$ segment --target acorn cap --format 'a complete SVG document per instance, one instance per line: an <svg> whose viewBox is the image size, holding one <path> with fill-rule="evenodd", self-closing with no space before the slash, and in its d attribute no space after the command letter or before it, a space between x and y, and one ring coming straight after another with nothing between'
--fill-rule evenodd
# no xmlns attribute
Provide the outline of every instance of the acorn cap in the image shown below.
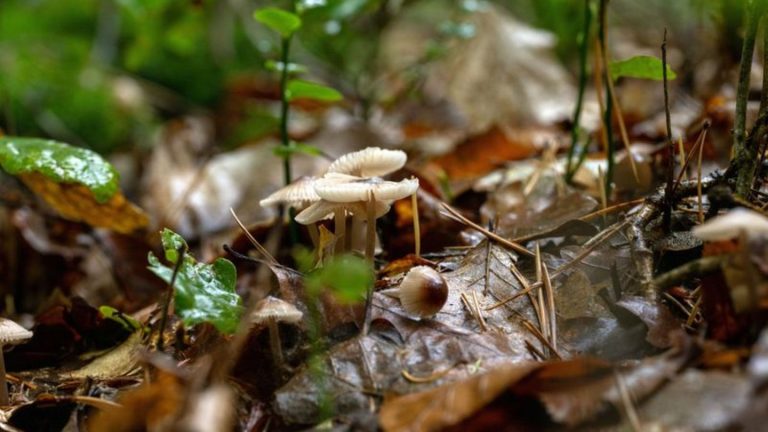
<svg viewBox="0 0 768 432"><path fill-rule="evenodd" d="M251 315L251 320L253 324L264 324L271 320L278 322L283 322L293 324L299 323L304 314L293 305L283 300L272 296L268 296L257 303L254 311Z"/></svg>
<svg viewBox="0 0 768 432"><path fill-rule="evenodd" d="M369 147L365 149L347 154L341 157L332 163L328 169L328 173L337 173L350 175L360 177L366 177L383 176L391 173L403 167L407 160L407 156L403 151L397 150L388 150L375 147Z"/></svg>
<svg viewBox="0 0 768 432"><path fill-rule="evenodd" d="M370 178L362 179L343 175L329 174L315 182L314 187L317 194L324 200L334 202L363 202L368 201L371 191L377 201L392 201L412 195L419 187L419 179L405 179L398 182L385 181L379 178Z"/></svg>
<svg viewBox="0 0 768 432"><path fill-rule="evenodd" d="M284 204L290 207L298 208L302 208L321 199L314 190L313 184L317 179L313 177L303 176L286 186L276 191L264 199L259 202L262 207L272 206L280 204Z"/></svg>
<svg viewBox="0 0 768 432"><path fill-rule="evenodd" d="M424 318L433 316L441 310L448 298L448 286L441 274L432 268L427 266L418 266L411 268L401 283L399 289L399 297L403 308L407 313Z"/></svg>
<svg viewBox="0 0 768 432"><path fill-rule="evenodd" d="M0 345L13 345L22 343L33 337L33 333L11 320L3 318L0 318Z"/></svg>
<svg viewBox="0 0 768 432"><path fill-rule="evenodd" d="M768 236L768 218L761 214L754 211L743 208L736 208L723 215L713 218L703 224L693 228L692 232L695 236L704 241L723 241L737 238L743 230L751 236Z"/></svg>
<svg viewBox="0 0 768 432"><path fill-rule="evenodd" d="M367 216L367 204L362 202L340 203L320 200L305 209L295 216L295 221L301 224L307 225L333 216L337 209L343 209L346 213L350 214L354 217L363 218ZM377 201L375 203L375 217L379 218L389 211L391 203L387 201Z"/></svg>

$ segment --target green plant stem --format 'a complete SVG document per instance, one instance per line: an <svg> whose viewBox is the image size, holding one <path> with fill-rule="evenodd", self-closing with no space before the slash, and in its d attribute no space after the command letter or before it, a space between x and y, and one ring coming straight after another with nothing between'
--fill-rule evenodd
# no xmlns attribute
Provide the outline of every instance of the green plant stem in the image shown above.
<svg viewBox="0 0 768 432"><path fill-rule="evenodd" d="M171 301L173 300L175 282L186 253L186 248L181 245L177 251L178 255L167 291L162 307L162 313L159 327L157 344L156 345L157 352L163 352L164 348L164 341L163 337L167 323Z"/></svg>
<svg viewBox="0 0 768 432"><path fill-rule="evenodd" d="M602 53L603 67L603 83L605 87L606 101L604 116L604 125L606 133L607 170L605 180L605 195L607 200L610 200L614 170L615 160L615 155L613 143L612 120L612 110L613 112L612 100L608 90L609 80L611 79L609 66L606 61L607 57L606 50L607 50L606 33L607 20L606 20L608 0L600 0L598 12L598 37Z"/></svg>
<svg viewBox="0 0 768 432"><path fill-rule="evenodd" d="M580 36L579 57L580 64L579 79L579 84L576 104L574 108L573 123L571 134L571 145L568 151L566 171L565 176L566 182L570 183L576 170L579 168L580 162L573 166L573 159L576 153L576 147L578 146L580 129L580 120L583 104L583 100L587 79L587 58L590 35L592 16L591 0L585 0L584 17L584 26Z"/></svg>
<svg viewBox="0 0 768 432"><path fill-rule="evenodd" d="M758 24L764 9L765 0L754 0L749 5L746 16L746 28L742 47L736 101L736 109L734 123L734 158L730 169L735 169L737 174L736 194L747 199L750 193L752 179L758 158L753 149L748 148L746 144L746 116L752 61Z"/></svg>
<svg viewBox="0 0 768 432"><path fill-rule="evenodd" d="M280 129L281 143L287 150L290 145L290 140L288 126L289 120L290 106L287 93L287 86L289 73L288 69L291 39L290 36L282 39L281 50L281 60L282 64L280 81L281 101ZM283 162L284 172L284 183L286 186L291 183L292 179L291 164L291 155L289 151L285 157Z"/></svg>
<svg viewBox="0 0 768 432"><path fill-rule="evenodd" d="M662 64L663 86L667 135L667 144L669 151L667 168L666 173L666 182L664 198L664 210L662 222L662 227L667 234L671 229L671 219L673 202L673 186L675 157L675 149L672 137L671 118L669 103L668 83L667 74L667 31L665 27L663 42L661 46L662 56Z"/></svg>

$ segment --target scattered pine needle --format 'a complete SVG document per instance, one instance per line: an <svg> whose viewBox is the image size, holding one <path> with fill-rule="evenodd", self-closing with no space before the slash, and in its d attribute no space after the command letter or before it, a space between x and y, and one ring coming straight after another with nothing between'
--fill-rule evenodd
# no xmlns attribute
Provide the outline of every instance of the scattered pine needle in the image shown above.
<svg viewBox="0 0 768 432"><path fill-rule="evenodd" d="M243 232L246 237L252 244L265 258L269 262L274 264L278 263L276 259L254 238L245 226L238 217L235 212L231 207L230 212L238 225Z"/></svg>

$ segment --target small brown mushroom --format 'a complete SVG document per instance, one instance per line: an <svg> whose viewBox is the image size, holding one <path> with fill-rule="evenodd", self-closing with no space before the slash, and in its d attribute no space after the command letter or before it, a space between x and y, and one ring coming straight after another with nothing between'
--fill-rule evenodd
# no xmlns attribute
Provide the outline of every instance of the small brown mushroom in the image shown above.
<svg viewBox="0 0 768 432"><path fill-rule="evenodd" d="M382 294L399 298L403 309L409 314L422 318L428 318L437 314L442 308L446 302L448 297L448 286L441 274L432 268L427 266L417 266L410 269L398 288L382 291Z"/></svg>
<svg viewBox="0 0 768 432"><path fill-rule="evenodd" d="M278 326L279 321L291 324L296 324L301 321L304 314L293 305L285 301L272 296L268 296L257 303L251 317L251 323L259 325L267 325L270 339L270 346L275 366L279 369L283 368L284 362Z"/></svg>
<svg viewBox="0 0 768 432"><path fill-rule="evenodd" d="M20 344L27 341L33 336L32 332L22 327L13 321L5 318L0 318L0 350L3 346ZM9 398L5 375L6 374L4 358L4 354L0 356L0 405L5 406L9 404Z"/></svg>

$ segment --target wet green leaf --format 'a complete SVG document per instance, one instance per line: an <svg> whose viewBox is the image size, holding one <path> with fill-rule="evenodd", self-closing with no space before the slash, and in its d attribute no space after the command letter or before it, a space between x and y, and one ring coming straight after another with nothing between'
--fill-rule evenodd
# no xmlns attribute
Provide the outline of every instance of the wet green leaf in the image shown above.
<svg viewBox="0 0 768 432"><path fill-rule="evenodd" d="M301 19L296 14L276 8L269 7L271 8L258 9L254 14L254 19L259 22L265 25L274 31L278 33L284 38L290 37L293 33L301 27L302 23Z"/></svg>
<svg viewBox="0 0 768 432"><path fill-rule="evenodd" d="M651 56L637 56L624 60L612 62L609 67L612 80L616 80L621 77L625 77L655 80L663 80L663 62L659 58ZM677 78L675 73L667 64L667 79L671 80Z"/></svg>
<svg viewBox="0 0 768 432"><path fill-rule="evenodd" d="M327 102L334 102L343 99L342 94L333 88L317 83L301 80L292 80L288 83L286 91L288 100L292 101L298 99L309 99Z"/></svg>
<svg viewBox="0 0 768 432"><path fill-rule="evenodd" d="M221 333L233 334L237 328L242 312L242 301L235 291L236 269L230 261L220 257L211 264L198 263L190 254L185 254L174 285L175 312L187 326L207 322L212 323ZM166 282L170 282L173 272L173 267L178 259L178 248L187 246L182 237L166 228L161 235L165 255L172 266L165 266L151 252L148 257L150 270Z"/></svg>
<svg viewBox="0 0 768 432"><path fill-rule="evenodd" d="M89 189L99 203L106 203L118 190L119 174L108 162L95 152L87 149L71 146L57 141L34 138L14 137L1 137L0 142L0 167L10 174L15 175L38 173L57 183L73 183L83 185Z"/></svg>

